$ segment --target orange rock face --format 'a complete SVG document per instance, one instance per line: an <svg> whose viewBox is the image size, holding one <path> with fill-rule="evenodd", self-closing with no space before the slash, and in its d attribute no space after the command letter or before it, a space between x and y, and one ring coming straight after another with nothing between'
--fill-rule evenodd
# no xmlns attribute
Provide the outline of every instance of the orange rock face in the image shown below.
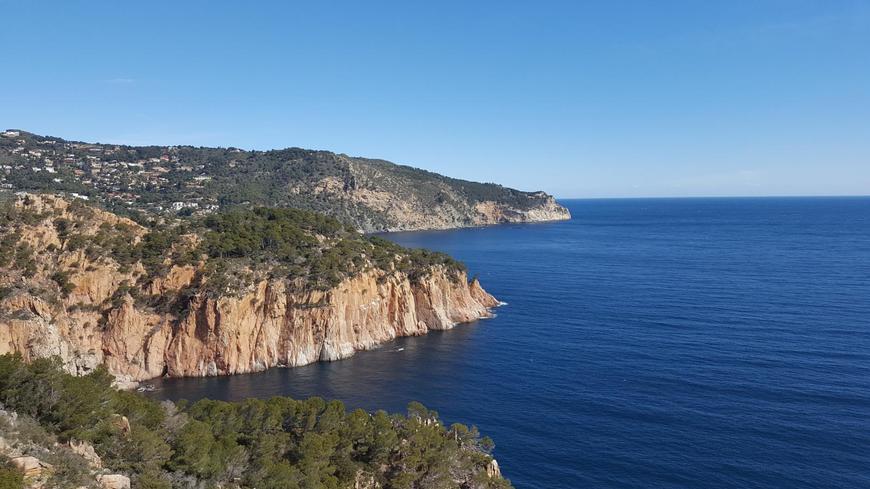
<svg viewBox="0 0 870 489"><path fill-rule="evenodd" d="M276 366L299 366L318 361L340 360L398 337L424 334L431 330L451 329L456 324L489 317L489 309L499 303L476 282L468 283L462 275L459 280L439 269L417 283L401 275L385 277L382 272L373 271L347 280L329 291L290 292L282 281L262 281L241 297L193 298L188 315L182 318L139 309L129 297L107 313L101 327L95 314L68 314L49 307L38 298L19 295L2 307L29 312L14 319L0 320L0 353L19 352L27 359L54 356L61 358L69 372L83 374L103 363L120 380L135 381L162 376L209 376L253 372Z"/></svg>
<svg viewBox="0 0 870 489"><path fill-rule="evenodd" d="M207 299L195 302L189 315L168 333L166 342L155 342L163 352L163 365L170 376L199 376L231 374L258 371L275 366L299 366L318 361L330 361L350 357L355 351L370 349L397 337L423 334L433 329L448 329L459 323L489 317L488 308L498 304L489 294L474 296L468 282L451 280L439 270L419 283L413 283L406 277L391 277L384 279L374 272L349 279L330 291L298 293L287 291L283 282L261 282L250 293L238 298Z"/></svg>
<svg viewBox="0 0 870 489"><path fill-rule="evenodd" d="M213 376L260 371L275 366L299 366L318 361L338 360L401 336L422 335L431 330L442 330L492 315L488 310L499 303L475 281L468 282L466 275L434 266L425 277L413 280L401 272L388 273L376 268L346 279L333 289L300 291L282 280L261 280L241 292L213 298L198 294L186 300L185 313L171 313L138 304L129 294L119 292L124 283L133 284L142 273L140 265L121 271L116 263L100 258L90 260L82 253L72 253L61 262L75 288L64 298L50 297L39 291L51 283L46 272L5 279L16 286L16 292L0 300L0 354L18 352L27 360L45 357L58 357L69 372L82 375L102 364L123 383L165 376ZM171 267L165 275L142 286L149 294L173 297L192 282L198 271L191 265ZM35 243L60 245L52 225L38 225L21 236ZM38 202L42 206L52 206L63 215L66 203L46 197ZM92 221L122 222L115 216L98 210Z"/></svg>

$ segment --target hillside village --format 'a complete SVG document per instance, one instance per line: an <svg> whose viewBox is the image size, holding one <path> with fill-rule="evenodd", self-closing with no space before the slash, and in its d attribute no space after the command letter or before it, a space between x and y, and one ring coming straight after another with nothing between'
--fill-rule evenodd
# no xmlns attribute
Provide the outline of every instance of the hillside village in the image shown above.
<svg viewBox="0 0 870 489"><path fill-rule="evenodd" d="M52 190L65 192L72 197L85 200L96 199L107 203L152 213L209 213L218 209L217 199L205 197L196 192L212 178L204 173L205 164L182 164L176 147L158 148L132 148L124 146L72 142L50 138L41 138L18 130L8 130L0 133L0 189L15 190ZM154 193L165 194L178 200L160 200L144 197Z"/></svg>

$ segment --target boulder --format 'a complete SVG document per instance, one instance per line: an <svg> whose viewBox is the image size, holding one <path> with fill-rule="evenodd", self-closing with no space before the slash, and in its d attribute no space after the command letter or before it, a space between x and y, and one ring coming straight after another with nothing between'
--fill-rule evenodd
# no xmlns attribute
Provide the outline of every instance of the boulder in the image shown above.
<svg viewBox="0 0 870 489"><path fill-rule="evenodd" d="M87 460L91 468L98 469L102 468L102 462L100 457L96 453L92 445L85 441L70 440L69 446L72 451Z"/></svg>
<svg viewBox="0 0 870 489"><path fill-rule="evenodd" d="M97 476L97 479L103 489L131 489L131 483L129 477L119 474L105 474Z"/></svg>
<svg viewBox="0 0 870 489"><path fill-rule="evenodd" d="M500 478L502 477L499 466L498 462L493 458L486 467L486 472L489 478Z"/></svg>
<svg viewBox="0 0 870 489"><path fill-rule="evenodd" d="M126 416L118 415L117 414L112 417L112 422L113 426L119 430L124 436L128 435L131 430L131 426L129 421Z"/></svg>
<svg viewBox="0 0 870 489"><path fill-rule="evenodd" d="M35 457L29 456L21 456L19 457L15 457L11 459L12 464L24 473L25 478L36 478L40 477L48 471L52 469L51 465L41 461Z"/></svg>

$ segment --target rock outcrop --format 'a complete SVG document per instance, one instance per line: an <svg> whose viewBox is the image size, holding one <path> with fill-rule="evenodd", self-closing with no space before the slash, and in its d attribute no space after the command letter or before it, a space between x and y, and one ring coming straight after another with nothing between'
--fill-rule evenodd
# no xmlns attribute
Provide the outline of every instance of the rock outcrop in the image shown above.
<svg viewBox="0 0 870 489"><path fill-rule="evenodd" d="M102 460L96 452L93 446L89 442L83 441L69 440L68 445L72 452L86 460L92 469L102 469L103 465Z"/></svg>
<svg viewBox="0 0 870 489"><path fill-rule="evenodd" d="M421 335L490 316L489 309L498 305L496 299L484 291L477 280L468 281L465 273L435 265L423 276L410 277L407 273L372 268L349 277L327 290L297 288L285 279L260 279L238 293L216 296L207 294L181 295L199 273L196 265L172 265L164 275L136 287L151 296L172 298L183 306L170 313L134 300L130 286L142 278L140 264L123 270L116 263L101 256L91 258L83 251L53 256L60 269L40 269L35 274L0 278L0 285L12 292L0 298L0 354L18 352L27 360L45 357L60 357L65 369L74 374L83 375L102 364L123 383L164 376L214 376L261 371L274 366L299 366L314 362L338 360L402 336ZM36 224L22 229L20 237L35 249L61 245L53 225ZM64 200L43 195L34 206L41 211L53 208L55 219L73 219ZM99 227L105 222L129 226L138 237L138 224L92 208L87 225ZM59 272L69 281L68 294L47 293Z"/></svg>
<svg viewBox="0 0 870 489"><path fill-rule="evenodd" d="M486 472L488 477L493 478L502 478L502 476L498 462L494 458L486 465Z"/></svg>
<svg viewBox="0 0 870 489"><path fill-rule="evenodd" d="M131 489L131 482L129 477L121 474L106 474L104 475L98 475L97 479L103 489Z"/></svg>
<svg viewBox="0 0 870 489"><path fill-rule="evenodd" d="M54 468L50 465L32 456L18 456L10 459L11 464L20 470L24 475L25 479L34 479L43 477Z"/></svg>

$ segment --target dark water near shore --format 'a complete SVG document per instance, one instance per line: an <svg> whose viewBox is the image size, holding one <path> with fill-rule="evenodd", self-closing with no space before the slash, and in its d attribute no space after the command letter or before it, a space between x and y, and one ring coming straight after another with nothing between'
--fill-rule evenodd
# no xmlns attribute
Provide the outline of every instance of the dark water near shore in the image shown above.
<svg viewBox="0 0 870 489"><path fill-rule="evenodd" d="M517 488L870 488L870 198L772 198L768 199L683 199L566 201L575 218L567 222L390 235L401 244L444 250L465 261L489 291L508 304L497 311L499 317L418 338L403 339L343 361L227 378L169 380L157 383L156 397L236 399L277 395L337 397L353 407L402 411L410 400L419 400L448 420L475 424L497 442L496 456Z"/></svg>

